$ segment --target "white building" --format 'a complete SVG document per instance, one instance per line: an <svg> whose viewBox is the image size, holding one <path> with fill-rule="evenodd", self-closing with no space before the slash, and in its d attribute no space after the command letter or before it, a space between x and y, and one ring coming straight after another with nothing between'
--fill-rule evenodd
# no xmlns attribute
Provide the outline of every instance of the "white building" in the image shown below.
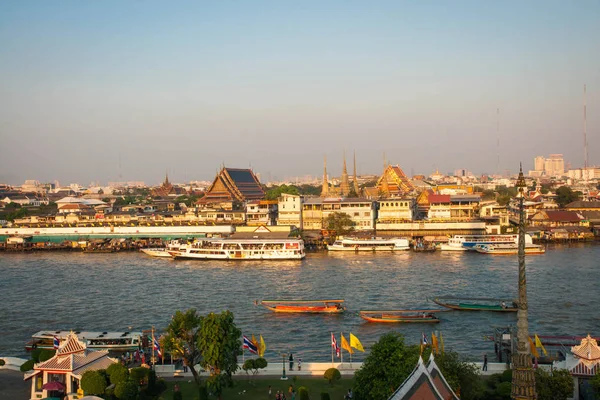
<svg viewBox="0 0 600 400"><path fill-rule="evenodd" d="M278 210L277 225L295 226L300 229L304 229L303 226L302 213L303 197L298 195L286 194L281 194L278 200Z"/></svg>
<svg viewBox="0 0 600 400"><path fill-rule="evenodd" d="M383 199L378 202L379 206L377 221L377 223L387 223L413 221L415 205L415 199L409 198L395 198L393 199Z"/></svg>

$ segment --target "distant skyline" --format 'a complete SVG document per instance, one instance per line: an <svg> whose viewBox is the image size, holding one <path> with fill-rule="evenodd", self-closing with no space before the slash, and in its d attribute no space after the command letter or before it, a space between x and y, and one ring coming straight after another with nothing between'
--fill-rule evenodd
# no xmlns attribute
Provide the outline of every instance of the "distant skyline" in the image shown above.
<svg viewBox="0 0 600 400"><path fill-rule="evenodd" d="M0 183L21 184L27 179L80 183L140 180L152 185L163 181L166 170L173 181L212 180L220 166L252 168L263 177L321 176L325 155L330 176L340 176L344 149L351 174L352 156L356 150L358 175L381 173L384 151L390 164L399 164L406 173L430 174L437 169L444 173L463 168L477 174L516 171L521 160L525 170L533 169L534 156L561 153L573 168L583 167L583 85L587 84L587 138L590 165L600 165L600 23L600 1L471 1L311 1L297 2L263 1L216 2L190 1L98 2L33 0L0 2Z"/></svg>

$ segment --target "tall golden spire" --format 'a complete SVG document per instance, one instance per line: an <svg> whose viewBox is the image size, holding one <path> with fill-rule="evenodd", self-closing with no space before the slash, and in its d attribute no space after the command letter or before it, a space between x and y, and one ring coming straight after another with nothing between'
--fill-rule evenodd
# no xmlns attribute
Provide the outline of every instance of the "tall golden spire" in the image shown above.
<svg viewBox="0 0 600 400"><path fill-rule="evenodd" d="M519 298L518 303L517 326L517 352L512 355L512 367L513 365L511 398L518 400L529 400L537 399L537 395L535 385L535 378L530 349L528 327L528 308L526 282L525 253L525 224L524 201L524 192L526 185L521 165L516 186L519 192L519 216L518 259L519 269L518 282Z"/></svg>
<svg viewBox="0 0 600 400"><path fill-rule="evenodd" d="M324 158L324 168L323 179L322 188L321 197L327 197L329 193L328 180L326 165L326 155Z"/></svg>
<svg viewBox="0 0 600 400"><path fill-rule="evenodd" d="M344 149L343 168L342 177L341 181L340 190L342 196L347 196L350 192L350 188L349 179L347 171L346 158L345 150Z"/></svg>
<svg viewBox="0 0 600 400"><path fill-rule="evenodd" d="M356 154L354 150L354 165L353 184L355 193L357 197L361 197L359 195L359 188L357 180L356 163Z"/></svg>

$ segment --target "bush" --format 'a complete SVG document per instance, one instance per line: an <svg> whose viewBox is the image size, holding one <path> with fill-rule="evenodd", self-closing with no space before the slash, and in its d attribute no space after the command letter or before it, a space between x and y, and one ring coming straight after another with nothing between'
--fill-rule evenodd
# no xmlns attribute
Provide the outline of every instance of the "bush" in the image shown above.
<svg viewBox="0 0 600 400"><path fill-rule="evenodd" d="M118 384L127 381L129 377L129 370L123 365L119 363L116 363L109 366L106 370L109 377L110 383L117 385Z"/></svg>
<svg viewBox="0 0 600 400"><path fill-rule="evenodd" d="M308 390L306 387L302 386L298 388L298 398L301 400L309 400L309 395Z"/></svg>
<svg viewBox="0 0 600 400"><path fill-rule="evenodd" d="M39 357L38 355L39 362L43 362L48 360L55 356L56 351L54 350L44 349L39 353Z"/></svg>
<svg viewBox="0 0 600 400"><path fill-rule="evenodd" d="M120 400L136 400L138 395L138 385L137 381L130 379L129 380L116 384L114 393L116 397Z"/></svg>
<svg viewBox="0 0 600 400"><path fill-rule="evenodd" d="M104 394L107 386L107 382L105 377L100 371L96 370L96 371L91 370L85 372L82 377L81 382L81 388L85 393L87 395L100 395Z"/></svg>
<svg viewBox="0 0 600 400"><path fill-rule="evenodd" d="M330 400L330 396L328 392L321 392L321 397L320 395L321 400Z"/></svg>
<svg viewBox="0 0 600 400"><path fill-rule="evenodd" d="M29 371L33 369L35 363L34 360L28 360L20 366L20 370L21 372L25 372Z"/></svg>
<svg viewBox="0 0 600 400"><path fill-rule="evenodd" d="M501 381L504 382L512 382L512 369L508 369L502 372L502 377Z"/></svg>
<svg viewBox="0 0 600 400"><path fill-rule="evenodd" d="M31 350L31 357L34 361L36 363L40 362L40 358L39 358L42 351L42 349L38 348Z"/></svg>
<svg viewBox="0 0 600 400"><path fill-rule="evenodd" d="M327 379L330 385L333 385L334 382L340 380L341 378L341 374L339 370L335 368L330 368L326 370L324 374L324 378Z"/></svg>
<svg viewBox="0 0 600 400"><path fill-rule="evenodd" d="M0 366L4 366L5 364L5 363L4 359L0 359Z"/></svg>
<svg viewBox="0 0 600 400"><path fill-rule="evenodd" d="M143 385L148 375L150 370L147 368L141 367L137 367L139 368L132 368L130 371L130 375L131 379L138 383L139 385Z"/></svg>
<svg viewBox="0 0 600 400"><path fill-rule="evenodd" d="M174 392L173 395L172 399L175 400L183 400L183 397L182 392L178 391L176 392Z"/></svg>

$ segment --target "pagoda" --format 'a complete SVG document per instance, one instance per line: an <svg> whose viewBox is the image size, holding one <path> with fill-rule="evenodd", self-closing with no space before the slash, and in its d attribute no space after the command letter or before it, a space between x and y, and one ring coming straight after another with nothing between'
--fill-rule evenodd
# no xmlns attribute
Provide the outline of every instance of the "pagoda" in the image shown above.
<svg viewBox="0 0 600 400"><path fill-rule="evenodd" d="M213 181L206 191L205 195L197 203L204 206L210 205L212 206L216 205L220 206L227 203L233 207L234 204L238 205L248 201L264 199L265 193L258 179L251 169L242 169L222 167Z"/></svg>
<svg viewBox="0 0 600 400"><path fill-rule="evenodd" d="M155 197L166 197L170 194L174 192L174 188L172 184L170 182L168 177L168 173L166 173L165 177L165 181L157 188L152 189L152 195Z"/></svg>
<svg viewBox="0 0 600 400"><path fill-rule="evenodd" d="M348 196L350 192L350 185L348 173L347 171L346 160L345 151L344 153L343 166L342 179L341 177L340 192L341 196L344 197Z"/></svg>

